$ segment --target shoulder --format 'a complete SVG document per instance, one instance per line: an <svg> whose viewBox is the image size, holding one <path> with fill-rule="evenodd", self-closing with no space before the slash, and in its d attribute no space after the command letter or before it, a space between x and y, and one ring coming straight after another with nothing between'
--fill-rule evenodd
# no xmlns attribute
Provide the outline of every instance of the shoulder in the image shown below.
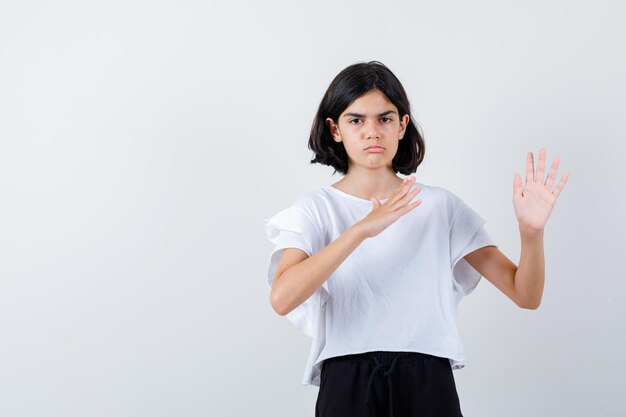
<svg viewBox="0 0 626 417"><path fill-rule="evenodd" d="M326 187L319 187L319 188L309 191L297 197L292 206L302 211L310 217L314 219L319 219L321 215L325 212L329 202L330 196L326 190Z"/></svg>
<svg viewBox="0 0 626 417"><path fill-rule="evenodd" d="M291 203L273 216L267 219L267 222L279 225L283 225L284 228L289 228L293 230L301 230L306 229L311 230L320 228L324 205L323 199L318 190L312 190L291 199Z"/></svg>
<svg viewBox="0 0 626 417"><path fill-rule="evenodd" d="M459 197L448 189L442 186L429 184L420 183L418 184L422 187L422 191L420 191L420 195L423 195L439 202L443 204L452 204Z"/></svg>
<svg viewBox="0 0 626 417"><path fill-rule="evenodd" d="M445 187L438 185L424 185L423 189L427 191L427 195L422 191L420 192L421 198L430 198L439 209L447 213L448 219L452 218L459 209L464 203L462 199L456 193Z"/></svg>
<svg viewBox="0 0 626 417"><path fill-rule="evenodd" d="M316 234L317 226L315 220L315 211L312 206L308 193L291 200L290 204L280 210L271 216L265 219L266 228L268 237L272 240L277 239L281 232L290 232L309 235Z"/></svg>
<svg viewBox="0 0 626 417"><path fill-rule="evenodd" d="M454 193L448 189L442 186L436 185L427 185L428 189L432 194L435 197L446 200L451 200L455 198L458 198L455 193Z"/></svg>

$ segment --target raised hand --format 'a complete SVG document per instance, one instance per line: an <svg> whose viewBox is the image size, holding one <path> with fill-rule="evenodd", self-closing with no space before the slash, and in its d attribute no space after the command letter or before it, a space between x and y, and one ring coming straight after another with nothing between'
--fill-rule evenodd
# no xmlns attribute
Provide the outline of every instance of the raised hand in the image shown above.
<svg viewBox="0 0 626 417"><path fill-rule="evenodd" d="M367 237L374 237L380 233L402 216L421 204L422 199L409 203L417 193L421 190L419 186L415 187L412 191L409 191L416 177L412 176L404 181L395 193L382 205L378 199L373 197L369 200L373 201L374 206L368 215L359 222L360 226L365 233Z"/></svg>
<svg viewBox="0 0 626 417"><path fill-rule="evenodd" d="M541 148L539 152L539 163L535 175L533 156L533 152L528 152L527 156L526 171L526 182L522 192L522 183L521 176L515 172L514 177L514 185L513 202L515 210L515 214L521 229L532 232L543 232L548 219L560 193L563 189L569 176L569 172L565 172L562 176L560 181L552 191L552 187L556 176L556 172L560 161L558 157L554 157L548 177L544 181L545 161L545 148Z"/></svg>

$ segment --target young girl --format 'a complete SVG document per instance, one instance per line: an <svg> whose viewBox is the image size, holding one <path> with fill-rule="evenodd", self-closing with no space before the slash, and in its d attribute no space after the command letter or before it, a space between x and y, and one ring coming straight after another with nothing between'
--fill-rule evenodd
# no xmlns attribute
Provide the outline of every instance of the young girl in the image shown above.
<svg viewBox="0 0 626 417"><path fill-rule="evenodd" d="M452 370L463 368L466 355L458 332L457 307L462 297L471 293L483 275L520 308L535 309L540 305L544 283L543 229L569 174L551 191L559 161L555 158L548 176L544 181L545 149L540 149L538 169L535 176L532 153L528 153L524 191L519 174L515 174L513 202L520 229L522 249L518 267L500 252L484 228L485 220L453 193L441 187L417 182L415 176L403 179L396 174L413 174L424 158L425 143L412 120L409 102L401 82L379 61L351 65L337 75L323 97L312 128L308 146L316 153L312 163L328 164L345 176L341 180L302 195L290 206L265 221L268 239L275 245L269 261L267 277L271 288L270 303L277 313L285 316L300 330L313 339L302 384L319 386L315 417L379 416L462 416Z"/></svg>

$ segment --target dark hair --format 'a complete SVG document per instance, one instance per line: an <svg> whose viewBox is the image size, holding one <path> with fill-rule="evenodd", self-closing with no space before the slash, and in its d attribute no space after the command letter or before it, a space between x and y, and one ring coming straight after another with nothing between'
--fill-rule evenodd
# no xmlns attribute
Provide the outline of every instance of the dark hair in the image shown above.
<svg viewBox="0 0 626 417"><path fill-rule="evenodd" d="M308 146L316 155L309 163L318 163L334 167L333 176L337 171L345 175L348 170L348 158L343 143L334 141L325 120L328 116L337 124L340 115L349 105L361 96L373 90L380 90L397 108L399 112L399 118L408 113L410 119L403 137L399 142L397 153L393 158L392 165L394 171L407 175L414 173L424 158L425 150L425 145L423 137L417 130L410 112L410 104L404 89L397 77L383 64L378 61L356 63L347 67L336 76L328 88L320 104L312 126Z"/></svg>

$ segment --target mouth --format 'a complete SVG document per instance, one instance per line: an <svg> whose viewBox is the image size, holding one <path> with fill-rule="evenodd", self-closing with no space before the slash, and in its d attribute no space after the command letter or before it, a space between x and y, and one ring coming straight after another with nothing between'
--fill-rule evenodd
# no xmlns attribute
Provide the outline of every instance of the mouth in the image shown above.
<svg viewBox="0 0 626 417"><path fill-rule="evenodd" d="M384 147L376 145L371 145L373 146L370 146L364 149L367 150L373 150L377 149L380 150L384 149Z"/></svg>

